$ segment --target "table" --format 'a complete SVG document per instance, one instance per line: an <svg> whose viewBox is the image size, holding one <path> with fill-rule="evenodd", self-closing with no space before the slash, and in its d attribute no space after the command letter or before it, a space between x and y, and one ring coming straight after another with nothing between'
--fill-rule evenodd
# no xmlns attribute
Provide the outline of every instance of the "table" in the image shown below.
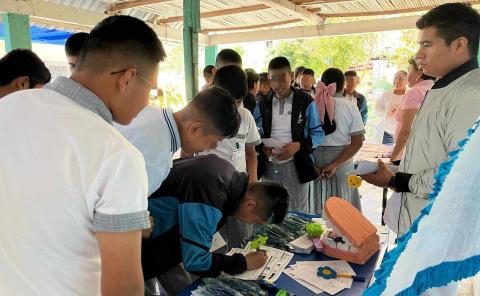
<svg viewBox="0 0 480 296"><path fill-rule="evenodd" d="M361 295L364 290L368 287L373 277L373 274L375 270L380 264L385 253L388 241L388 236L387 239L381 244L380 249L368 262L363 265L359 265L351 263L350 264L358 276L365 277L366 281L363 283L355 281L350 289L346 289L335 295L342 296L354 296ZM315 294L285 274L282 274L279 279L275 282L278 286L287 290L288 292L293 293L298 296L329 295L328 293ZM310 254L295 254L295 255L289 265L293 264L298 261L315 261L338 260L327 256L322 253L313 252ZM180 293L178 296L189 296L193 290L195 290L200 283L197 281ZM305 214L301 213L293 213L303 217L311 218L320 217L317 215Z"/></svg>

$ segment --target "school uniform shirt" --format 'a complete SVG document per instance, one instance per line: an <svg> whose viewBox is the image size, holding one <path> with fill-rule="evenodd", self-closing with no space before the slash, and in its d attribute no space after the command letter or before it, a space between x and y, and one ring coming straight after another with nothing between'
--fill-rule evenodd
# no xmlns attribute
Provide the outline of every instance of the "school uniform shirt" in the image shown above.
<svg viewBox="0 0 480 296"><path fill-rule="evenodd" d="M96 232L123 232L142 229L150 227L147 209L147 180L143 158L139 152L111 126L112 116L103 102L93 93L75 81L61 77L43 88L16 92L0 99L0 216L0 295L101 295L101 261Z"/></svg>
<svg viewBox="0 0 480 296"><path fill-rule="evenodd" d="M237 134L234 138L225 139L218 143L217 147L214 149L204 151L199 153L199 155L203 155L214 154L224 159L234 166L237 171L242 172L247 172L245 148L248 147L254 147L261 143L260 136L252 114L244 107L240 106L238 109L241 119L241 123Z"/></svg>
<svg viewBox="0 0 480 296"><path fill-rule="evenodd" d="M345 146L351 144L351 136L361 135L365 133L364 125L358 109L356 105L342 97L341 94L336 94L333 99L335 108L334 117L336 124L336 130L332 133L325 136L324 140L319 146Z"/></svg>
<svg viewBox="0 0 480 296"><path fill-rule="evenodd" d="M384 131L391 135L394 135L397 126L397 122L393 116L386 116L391 113L391 112L400 108L403 100L404 95L395 95L393 89L383 93L381 97L377 100L375 109L378 113L384 117L385 123L384 127Z"/></svg>
<svg viewBox="0 0 480 296"><path fill-rule="evenodd" d="M145 107L129 125L125 126L116 124L114 125L120 132L126 138L142 153L145 160L146 169L148 177L148 196L159 188L162 182L167 176L172 166L172 160L173 156L181 147L181 143L178 129L171 110L169 109L162 109L152 106Z"/></svg>
<svg viewBox="0 0 480 296"><path fill-rule="evenodd" d="M458 142L467 137L468 129L472 127L474 123L480 115L480 71L477 60L473 59L454 70L436 82L432 88L427 94L424 101L417 114L412 126L412 132L406 146L406 150L399 167L399 172L395 176L395 187L402 193L402 205L400 217L400 232L405 232L427 203L428 194L433 190L434 177L441 163L449 159L449 153L458 148Z"/></svg>
<svg viewBox="0 0 480 296"><path fill-rule="evenodd" d="M361 114L362 120L364 125L366 125L368 118L368 108L366 99L364 95L355 91L354 91L352 95L347 94L344 90L343 95L343 97L351 102L356 105L358 109Z"/></svg>
<svg viewBox="0 0 480 296"><path fill-rule="evenodd" d="M294 92L290 92L290 96L284 99L280 99L274 95L272 102L272 117L271 134L271 138L278 143L282 145L292 142L291 123L292 107ZM277 160L277 164L285 163L293 159L293 157L283 160ZM280 153L277 150L276 153Z"/></svg>
<svg viewBox="0 0 480 296"><path fill-rule="evenodd" d="M244 256L240 254L229 256L222 254L210 253L213 236L224 224L227 217L235 213L247 189L248 183L248 176L244 173L237 172L231 164L215 155L204 155L175 160L170 173L159 189L149 197L149 209L155 221L151 238L143 240L142 247L142 264L144 275L146 280L167 272L172 268L182 262L186 270L201 276L216 277L222 271L232 274L240 273L246 270L246 262Z"/></svg>

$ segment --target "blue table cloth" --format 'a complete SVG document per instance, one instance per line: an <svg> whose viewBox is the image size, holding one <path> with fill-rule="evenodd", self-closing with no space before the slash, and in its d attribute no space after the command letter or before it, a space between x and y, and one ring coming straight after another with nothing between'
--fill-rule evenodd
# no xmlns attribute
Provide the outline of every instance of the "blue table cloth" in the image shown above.
<svg viewBox="0 0 480 296"><path fill-rule="evenodd" d="M360 265L349 263L357 275L365 278L366 282L353 282L351 289L346 289L335 295L342 296L356 296L361 295L363 291L367 288L371 280L376 267L380 264L383 258L388 240L388 237L385 242L381 246L380 250L373 256L370 259L367 263ZM282 274L279 279L275 283L276 285L298 296L310 296L319 295L323 296L330 295L326 293L316 294L303 286L285 274ZM298 261L316 261L337 260L337 259L329 257L323 254L314 251L310 254L295 254L295 255L289 265L295 264ZM201 282L197 281L180 293L178 296L189 296L198 286ZM305 214L301 213L293 213L306 218L311 218L320 217L317 215Z"/></svg>

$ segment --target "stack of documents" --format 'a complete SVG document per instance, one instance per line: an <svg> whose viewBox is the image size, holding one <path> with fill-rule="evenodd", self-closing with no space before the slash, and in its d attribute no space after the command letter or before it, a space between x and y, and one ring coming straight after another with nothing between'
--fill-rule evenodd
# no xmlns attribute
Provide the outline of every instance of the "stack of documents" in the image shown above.
<svg viewBox="0 0 480 296"><path fill-rule="evenodd" d="M307 233L291 242L290 241L290 245L293 247L293 251L296 253L309 254L314 250L315 246L312 240Z"/></svg>
<svg viewBox="0 0 480 296"><path fill-rule="evenodd" d="M266 280L274 282L278 279L284 270L290 262L294 255L293 253L289 252L266 246L262 246L260 249L261 251L265 251L267 256L267 261L265 265L258 269L245 272L234 276L237 278L244 280ZM235 253L240 253L246 255L251 252L255 252L255 250L251 249L249 243L245 249L234 248L226 255L232 255Z"/></svg>
<svg viewBox="0 0 480 296"><path fill-rule="evenodd" d="M337 273L341 274L356 275L352 268L346 261L340 260L334 261L297 261L295 265L290 266L283 272L296 281L316 294L319 294L325 292L331 295L335 295L345 289L351 288L353 281L351 278L343 278L325 279L317 275L318 268L322 266L328 266L335 270Z"/></svg>
<svg viewBox="0 0 480 296"><path fill-rule="evenodd" d="M378 159L376 158L370 158L368 159L364 159L357 162L355 162L355 170L353 173L360 176L376 172L378 171ZM398 171L398 166L395 165L391 163L389 159L381 159L386 165L388 169L395 173Z"/></svg>

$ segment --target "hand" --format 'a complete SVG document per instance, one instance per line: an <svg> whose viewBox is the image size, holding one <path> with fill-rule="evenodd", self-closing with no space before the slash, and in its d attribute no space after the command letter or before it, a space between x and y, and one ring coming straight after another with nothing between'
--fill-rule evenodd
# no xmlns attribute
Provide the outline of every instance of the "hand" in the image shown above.
<svg viewBox="0 0 480 296"><path fill-rule="evenodd" d="M379 158L378 163L378 170L377 172L361 176L361 178L367 182L376 186L385 188L388 187L388 184L390 180L394 175Z"/></svg>
<svg viewBox="0 0 480 296"><path fill-rule="evenodd" d="M280 160L285 160L290 158L294 156L296 152L298 152L300 149L300 143L298 142L290 142L282 147L282 151L277 155L277 159Z"/></svg>
<svg viewBox="0 0 480 296"><path fill-rule="evenodd" d="M154 218L151 216L149 216L149 220L150 220L151 227L147 229L142 229L142 238L144 238L146 239L150 237L153 230L154 224Z"/></svg>
<svg viewBox="0 0 480 296"><path fill-rule="evenodd" d="M331 177L336 171L337 166L335 164L331 163L327 165L327 166L320 170L320 174L319 174L321 179L326 179Z"/></svg>
<svg viewBox="0 0 480 296"><path fill-rule="evenodd" d="M272 154L272 152L273 148L271 147L264 146L262 147L263 153L264 153L266 157L270 157Z"/></svg>
<svg viewBox="0 0 480 296"><path fill-rule="evenodd" d="M266 264L267 258L266 253L263 251L255 251L257 252L252 252L244 256L247 264L247 270L253 270L257 269L261 267Z"/></svg>

